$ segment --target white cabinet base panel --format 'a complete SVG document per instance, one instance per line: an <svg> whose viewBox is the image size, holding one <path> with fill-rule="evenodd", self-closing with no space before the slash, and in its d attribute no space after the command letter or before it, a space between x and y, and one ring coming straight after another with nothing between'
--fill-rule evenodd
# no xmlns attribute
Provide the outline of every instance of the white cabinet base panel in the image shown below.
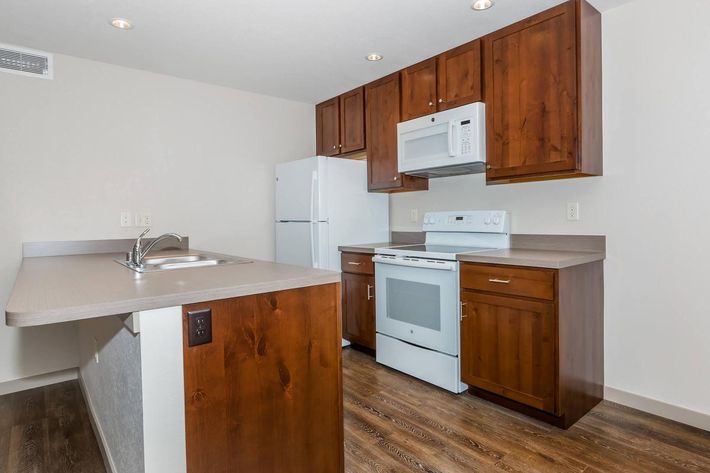
<svg viewBox="0 0 710 473"><path fill-rule="evenodd" d="M451 356L412 345L382 334L376 333L376 361L382 364L458 394L468 389L467 385L460 382L460 369L458 357Z"/></svg>

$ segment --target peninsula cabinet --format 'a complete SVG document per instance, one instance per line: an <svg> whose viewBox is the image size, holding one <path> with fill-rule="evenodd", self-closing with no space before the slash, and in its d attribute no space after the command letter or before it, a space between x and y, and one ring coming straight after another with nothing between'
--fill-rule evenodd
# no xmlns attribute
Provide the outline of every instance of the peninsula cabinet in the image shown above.
<svg viewBox="0 0 710 473"><path fill-rule="evenodd" d="M402 122L440 111L446 110L482 100L481 80L481 40L475 40L405 69L401 71L402 91Z"/></svg>
<svg viewBox="0 0 710 473"><path fill-rule="evenodd" d="M334 156L342 155L365 150L364 93L364 88L360 87L339 96L316 105L316 153L321 156Z"/></svg>
<svg viewBox="0 0 710 473"><path fill-rule="evenodd" d="M187 473L276 472L344 472L340 316L340 285L335 283L183 306L183 344ZM189 346L190 314L203 317L211 311L207 330L211 330L211 342Z"/></svg>
<svg viewBox="0 0 710 473"><path fill-rule="evenodd" d="M603 262L594 262L557 270L465 263L461 263L461 378L468 385L470 393L567 429L601 401L603 396Z"/></svg>
<svg viewBox="0 0 710 473"><path fill-rule="evenodd" d="M342 253L341 257L342 279L342 311L343 337L352 343L372 350L376 350L375 311L375 284L374 265L371 254Z"/></svg>
<svg viewBox="0 0 710 473"><path fill-rule="evenodd" d="M584 0L572 0L483 37L484 93L486 108L487 150L487 183L497 183L598 175L602 175L601 50L601 14Z"/></svg>
<svg viewBox="0 0 710 473"><path fill-rule="evenodd" d="M400 73L394 73L371 83L365 86L368 181L368 190L375 192L398 192L428 189L428 179L404 175L398 172L397 151L397 124L400 120Z"/></svg>

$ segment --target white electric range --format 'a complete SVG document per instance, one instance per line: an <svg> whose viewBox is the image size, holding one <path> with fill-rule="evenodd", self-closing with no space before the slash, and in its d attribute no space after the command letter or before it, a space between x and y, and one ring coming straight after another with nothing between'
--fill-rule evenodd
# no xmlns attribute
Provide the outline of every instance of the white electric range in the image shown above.
<svg viewBox="0 0 710 473"><path fill-rule="evenodd" d="M459 265L456 255L510 247L510 217L507 211L465 211L461 212L433 212L425 214L423 227L426 237L424 245L403 245L377 249L374 257L376 280L376 340L377 346L376 361L456 393L464 392L468 387L460 381L459 344L460 302L459 289Z"/></svg>

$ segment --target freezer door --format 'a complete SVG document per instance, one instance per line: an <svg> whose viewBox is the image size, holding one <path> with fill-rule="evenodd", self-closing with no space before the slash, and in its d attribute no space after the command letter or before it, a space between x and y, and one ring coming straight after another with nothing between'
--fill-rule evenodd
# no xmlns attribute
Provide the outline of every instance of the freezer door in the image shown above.
<svg viewBox="0 0 710 473"><path fill-rule="evenodd" d="M319 223L313 222L276 222L276 263L290 264L307 267L327 269L329 265L328 256L328 224L323 222Z"/></svg>
<svg viewBox="0 0 710 473"><path fill-rule="evenodd" d="M325 158L314 157L290 162L277 165L275 173L275 213L276 221L312 221L325 220L325 209L322 201L324 197L321 188L325 174L321 168L325 168Z"/></svg>

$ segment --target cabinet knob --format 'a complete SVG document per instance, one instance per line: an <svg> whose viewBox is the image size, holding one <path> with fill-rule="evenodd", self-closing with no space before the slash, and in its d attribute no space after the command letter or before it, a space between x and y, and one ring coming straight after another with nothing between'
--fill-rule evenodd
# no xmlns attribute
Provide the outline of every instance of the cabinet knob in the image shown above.
<svg viewBox="0 0 710 473"><path fill-rule="evenodd" d="M430 106L430 107L434 105L434 104L431 100L428 105Z"/></svg>
<svg viewBox="0 0 710 473"><path fill-rule="evenodd" d="M339 144L338 147L341 148L342 148L342 144Z"/></svg>
<svg viewBox="0 0 710 473"><path fill-rule="evenodd" d="M491 165L487 165L486 168L487 169L489 170L493 167Z"/></svg>
<svg viewBox="0 0 710 473"><path fill-rule="evenodd" d="M337 149L337 145L333 145L333 149Z"/></svg>
<svg viewBox="0 0 710 473"><path fill-rule="evenodd" d="M438 103L443 103L444 102L443 98L440 98L438 101Z"/></svg>
<svg viewBox="0 0 710 473"><path fill-rule="evenodd" d="M394 176L393 179L395 181L399 180L398 179L398 176Z"/></svg>

